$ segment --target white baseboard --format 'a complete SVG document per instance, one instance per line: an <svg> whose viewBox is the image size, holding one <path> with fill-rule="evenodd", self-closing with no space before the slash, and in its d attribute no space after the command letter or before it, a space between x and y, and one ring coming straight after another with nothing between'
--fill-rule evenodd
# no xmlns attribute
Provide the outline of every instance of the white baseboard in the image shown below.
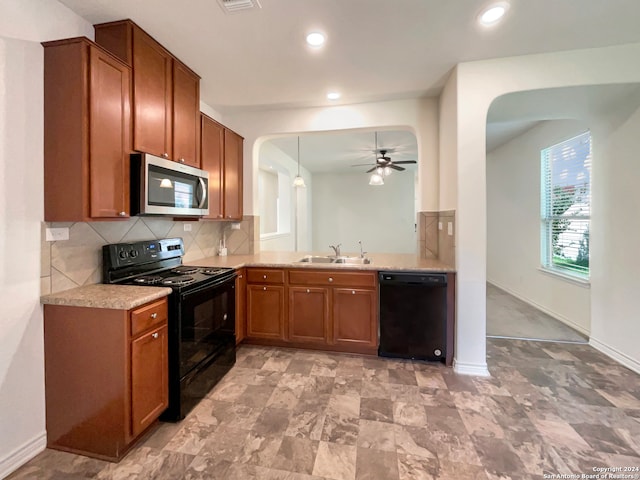
<svg viewBox="0 0 640 480"><path fill-rule="evenodd" d="M453 368L455 373L464 375L468 375L486 377L490 376L486 363L482 364L470 363L466 363L458 362L455 358Z"/></svg>
<svg viewBox="0 0 640 480"><path fill-rule="evenodd" d="M589 339L589 344L594 348L611 358L637 373L640 374L640 362L624 353L592 337Z"/></svg>
<svg viewBox="0 0 640 480"><path fill-rule="evenodd" d="M500 289L505 291L511 295L539 310L583 334L588 337L590 336L590 332L582 326L576 323L563 315L553 311L529 299L524 297L520 294L501 284L492 280L487 279L487 283L488 283Z"/></svg>
<svg viewBox="0 0 640 480"><path fill-rule="evenodd" d="M47 441L46 438L46 431L44 431L15 449L7 455L0 459L0 479L4 478L23 465L45 449Z"/></svg>

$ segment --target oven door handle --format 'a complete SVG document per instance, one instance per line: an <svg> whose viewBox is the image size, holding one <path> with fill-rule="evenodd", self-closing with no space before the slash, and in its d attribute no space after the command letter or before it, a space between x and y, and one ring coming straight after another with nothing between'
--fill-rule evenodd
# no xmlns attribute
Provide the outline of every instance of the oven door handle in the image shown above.
<svg viewBox="0 0 640 480"><path fill-rule="evenodd" d="M235 285L235 279L237 275L235 271L216 282L204 285L199 288L181 293L181 298L186 298L196 294L198 294L205 290L210 289L217 288L224 285L228 284Z"/></svg>
<svg viewBox="0 0 640 480"><path fill-rule="evenodd" d="M201 200L198 205L198 208L203 209L207 198L207 190L206 185L203 178L198 178L201 191L202 191L202 196Z"/></svg>

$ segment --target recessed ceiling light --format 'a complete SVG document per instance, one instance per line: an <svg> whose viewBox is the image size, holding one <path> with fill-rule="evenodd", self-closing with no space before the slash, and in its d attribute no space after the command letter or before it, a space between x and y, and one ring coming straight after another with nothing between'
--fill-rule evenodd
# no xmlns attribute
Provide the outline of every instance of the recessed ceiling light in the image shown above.
<svg viewBox="0 0 640 480"><path fill-rule="evenodd" d="M312 32L307 35L306 40L309 45L313 47L318 47L322 46L325 42L325 35L319 32Z"/></svg>
<svg viewBox="0 0 640 480"><path fill-rule="evenodd" d="M340 98L341 96L341 94L337 92L329 92L327 95L327 99L330 100L336 100Z"/></svg>
<svg viewBox="0 0 640 480"><path fill-rule="evenodd" d="M484 9L478 18L479 23L484 26L490 26L495 24L499 22L503 17L508 10L510 6L509 2L503 1L489 5L486 9Z"/></svg>

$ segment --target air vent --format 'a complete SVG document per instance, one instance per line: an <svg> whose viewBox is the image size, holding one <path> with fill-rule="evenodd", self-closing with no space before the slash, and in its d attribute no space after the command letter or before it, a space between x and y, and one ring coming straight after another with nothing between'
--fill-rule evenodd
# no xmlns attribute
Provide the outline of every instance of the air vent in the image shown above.
<svg viewBox="0 0 640 480"><path fill-rule="evenodd" d="M248 10L256 9L260 9L261 6L258 0L217 0L225 12L230 14L237 13Z"/></svg>

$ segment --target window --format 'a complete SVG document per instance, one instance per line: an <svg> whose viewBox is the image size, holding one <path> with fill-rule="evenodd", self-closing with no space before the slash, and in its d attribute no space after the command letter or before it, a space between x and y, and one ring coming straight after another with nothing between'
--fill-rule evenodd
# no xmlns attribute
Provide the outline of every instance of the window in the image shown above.
<svg viewBox="0 0 640 480"><path fill-rule="evenodd" d="M541 261L544 268L583 279L589 279L589 247L591 200L591 136L589 131L578 136L547 148L541 151Z"/></svg>
<svg viewBox="0 0 640 480"><path fill-rule="evenodd" d="M267 170L260 168L258 171L258 191L260 230L261 237L267 238L271 236L285 234L290 232L290 200L291 180L288 175L274 170Z"/></svg>

